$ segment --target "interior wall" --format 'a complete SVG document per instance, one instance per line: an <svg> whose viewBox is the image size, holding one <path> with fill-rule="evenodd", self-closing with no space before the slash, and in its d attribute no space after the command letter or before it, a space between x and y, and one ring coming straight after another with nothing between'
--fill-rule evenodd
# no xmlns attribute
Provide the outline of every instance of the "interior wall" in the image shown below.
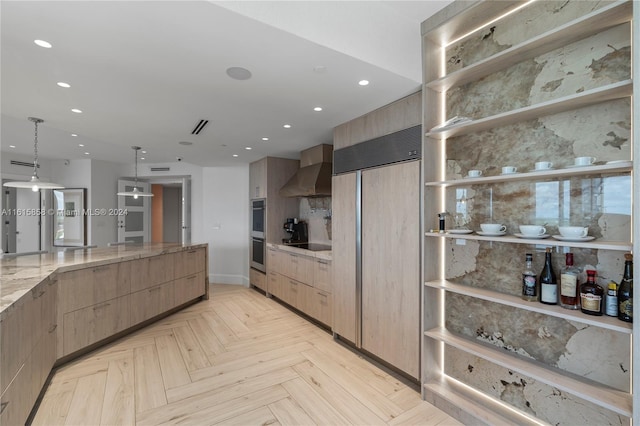
<svg viewBox="0 0 640 426"><path fill-rule="evenodd" d="M109 210L117 209L118 205L117 186L118 179L121 175L123 165L115 163L99 160L91 160L91 192L88 202L88 207L94 210L99 209L108 213L95 216L90 216L88 224L89 232L88 244L94 244L104 248L108 243L117 241L117 227L118 217Z"/></svg>
<svg viewBox="0 0 640 426"><path fill-rule="evenodd" d="M209 244L210 282L232 284L248 285L249 263L249 202L249 164L244 164L234 167L204 168L202 182L207 191L201 195L203 203L201 212L206 223L202 235ZM194 239L198 236L194 232Z"/></svg>

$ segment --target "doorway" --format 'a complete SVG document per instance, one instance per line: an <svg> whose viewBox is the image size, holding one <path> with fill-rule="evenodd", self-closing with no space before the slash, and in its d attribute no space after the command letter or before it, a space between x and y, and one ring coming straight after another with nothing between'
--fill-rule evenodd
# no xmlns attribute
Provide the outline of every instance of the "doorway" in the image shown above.
<svg viewBox="0 0 640 426"><path fill-rule="evenodd" d="M23 253L41 251L41 236L42 216L39 214L41 202L40 191L34 192L28 189L22 189L2 187L3 204L2 215L2 252L7 253Z"/></svg>
<svg viewBox="0 0 640 426"><path fill-rule="evenodd" d="M154 195L151 207L151 242L181 242L182 220L182 183L168 183L166 184L151 184L151 191Z"/></svg>

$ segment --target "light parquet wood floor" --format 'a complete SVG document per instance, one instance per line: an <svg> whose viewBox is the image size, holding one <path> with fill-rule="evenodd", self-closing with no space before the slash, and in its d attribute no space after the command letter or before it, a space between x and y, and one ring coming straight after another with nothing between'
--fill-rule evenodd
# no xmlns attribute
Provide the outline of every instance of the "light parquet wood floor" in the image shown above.
<svg viewBox="0 0 640 426"><path fill-rule="evenodd" d="M169 424L214 425L458 425L456 421L437 408L421 400L419 393L371 363L334 341L331 335L274 301L251 289L239 286L213 285L210 300L200 302L59 368L53 377L33 420L34 425L146 425Z"/></svg>

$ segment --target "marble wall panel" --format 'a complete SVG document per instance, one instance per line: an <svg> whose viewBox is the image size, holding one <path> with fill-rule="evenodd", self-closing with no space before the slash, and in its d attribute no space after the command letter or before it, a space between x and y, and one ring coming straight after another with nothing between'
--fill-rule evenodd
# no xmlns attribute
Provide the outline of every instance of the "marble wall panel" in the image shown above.
<svg viewBox="0 0 640 426"><path fill-rule="evenodd" d="M317 197L313 198L307 197L300 197L299 218L307 222L309 235L308 236L309 242L323 244L331 245L331 197Z"/></svg>
<svg viewBox="0 0 640 426"><path fill-rule="evenodd" d="M471 34L462 40L447 47L447 73L472 64L492 55L573 20L613 2L609 1L572 0L572 1L559 0L557 1L540 1L534 2L525 8Z"/></svg>
<svg viewBox="0 0 640 426"><path fill-rule="evenodd" d="M447 354L445 368L446 373L480 390L544 421L554 425L563 426L585 425L590 424L602 426L607 425L631 425L630 419L598 406L576 396L540 382L531 378L493 364L485 360L447 346Z"/></svg>

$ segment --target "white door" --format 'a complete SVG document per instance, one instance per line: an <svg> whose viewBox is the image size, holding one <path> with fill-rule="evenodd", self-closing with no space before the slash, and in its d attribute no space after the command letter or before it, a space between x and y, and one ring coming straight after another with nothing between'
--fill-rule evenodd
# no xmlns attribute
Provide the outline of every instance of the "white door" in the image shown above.
<svg viewBox="0 0 640 426"><path fill-rule="evenodd" d="M121 214L118 217L118 242L130 241L138 243L146 242L150 242L150 223L151 207L150 197L141 197L135 198L131 196L118 196L118 209ZM118 179L118 192L132 191L135 185L135 181ZM137 181L137 186L138 190L144 192L150 192L150 183Z"/></svg>

